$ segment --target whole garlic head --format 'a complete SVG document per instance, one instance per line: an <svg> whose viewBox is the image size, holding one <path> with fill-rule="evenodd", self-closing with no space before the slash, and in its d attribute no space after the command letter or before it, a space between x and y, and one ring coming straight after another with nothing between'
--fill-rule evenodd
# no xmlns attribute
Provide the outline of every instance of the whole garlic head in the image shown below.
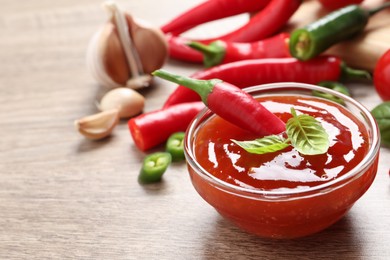
<svg viewBox="0 0 390 260"><path fill-rule="evenodd" d="M152 79L151 72L162 67L168 56L168 46L163 33L160 29L138 19L134 19L130 14L121 11L114 2L105 2L104 7L110 12L110 19L95 33L90 42L87 51L87 67L96 80L103 85L111 88L122 87L126 86L135 89L148 86Z"/></svg>
<svg viewBox="0 0 390 260"><path fill-rule="evenodd" d="M113 109L117 109L119 113L119 118L129 118L141 113L144 107L145 101L144 97L133 89L126 88L120 87L122 88L117 88L109 91L104 95L100 102L99 106L100 110L104 111L108 111Z"/></svg>

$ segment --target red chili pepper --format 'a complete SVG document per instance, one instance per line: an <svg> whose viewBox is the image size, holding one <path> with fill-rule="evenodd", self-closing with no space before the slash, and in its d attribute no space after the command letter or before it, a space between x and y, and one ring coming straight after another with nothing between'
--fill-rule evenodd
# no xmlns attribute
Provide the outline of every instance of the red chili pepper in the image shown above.
<svg viewBox="0 0 390 260"><path fill-rule="evenodd" d="M169 56L174 59L181 60L189 62L198 63L202 63L203 59L203 55L199 52L195 50L188 46L188 45L191 41L185 38L180 37L176 37L172 35L166 35L169 51Z"/></svg>
<svg viewBox="0 0 390 260"><path fill-rule="evenodd" d="M164 142L174 133L181 131L185 131L192 119L199 113L201 109L205 107L202 102L191 102L189 103L184 103L171 106L168 108L158 110L142 114L129 120L128 125L130 132L135 144L140 150L145 151Z"/></svg>
<svg viewBox="0 0 390 260"><path fill-rule="evenodd" d="M261 84L279 82L298 82L312 84L316 84L322 81L339 81L342 77L349 78L359 77L370 78L369 73L365 71L355 70L345 66L341 59L331 56L320 56L308 61L300 61L294 58L257 59L253 60L246 60L229 63L216 66L209 69L202 70L192 75L191 78L202 79L208 79L217 78L225 81L242 88ZM198 101L199 97L195 92L183 86L178 86L174 92L169 97L163 107L168 107L174 104L185 102Z"/></svg>
<svg viewBox="0 0 390 260"><path fill-rule="evenodd" d="M178 35L194 27L204 23L228 17L248 12L256 12L264 8L271 0L257 0L253 1L233 0L209 0L203 2L184 12L160 28L165 33L170 33L174 35Z"/></svg>
<svg viewBox="0 0 390 260"><path fill-rule="evenodd" d="M203 61L206 67L211 67L220 64L228 63L241 60L271 58L278 58L291 57L288 44L289 34L287 33L281 33L277 35L263 40L250 43L244 43L230 42L219 40L206 45L198 42L193 42L189 43L190 47L201 52L203 55Z"/></svg>
<svg viewBox="0 0 390 260"><path fill-rule="evenodd" d="M344 7L348 5L357 4L359 4L363 2L363 0L341 0L343 1L337 0L319 0L322 6L329 10L335 10Z"/></svg>
<svg viewBox="0 0 390 260"><path fill-rule="evenodd" d="M261 40L271 36L282 29L301 4L302 0L271 0L271 2L262 10L250 19L245 25L227 34L213 38L200 40L192 39L192 40L183 38L181 39L176 39L177 37L172 35L168 37L169 51L171 57L180 60L192 62L202 62L193 56L197 53L186 45L192 41L195 41L207 44L217 40L221 40L235 42L251 42Z"/></svg>
<svg viewBox="0 0 390 260"><path fill-rule="evenodd" d="M162 70L157 70L151 74L179 84L191 89L198 94L209 109L222 118L237 126L261 136L281 133L286 130L285 124L282 120L267 109L246 92L235 86L219 79L203 80L199 80L172 74Z"/></svg>

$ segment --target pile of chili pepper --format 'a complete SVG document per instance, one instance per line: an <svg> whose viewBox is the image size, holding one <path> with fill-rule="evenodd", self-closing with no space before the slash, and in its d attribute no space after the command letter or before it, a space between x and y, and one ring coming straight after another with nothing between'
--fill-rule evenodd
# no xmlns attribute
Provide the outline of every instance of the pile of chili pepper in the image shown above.
<svg viewBox="0 0 390 260"><path fill-rule="evenodd" d="M163 30L167 35L167 39L169 46L169 53L171 58L191 62L202 62L203 58L200 53L190 48L188 44L192 42L199 42L203 44L208 44L217 40L232 42L252 42L262 40L277 33L285 26L292 15L294 14L301 4L302 0L282 0L260 1L221 0L210 0L208 5L200 5L182 15L188 20L194 19L193 26L199 22L198 17L200 12L205 12L207 21L219 19L215 17L227 17L232 11L225 7L229 5L231 9L235 9L237 5L241 7L237 12L252 12L257 11L246 24L235 30L223 35L208 39L188 39L177 35L178 31L184 31L188 24L181 19L176 19L167 25L163 26ZM251 2L256 2L261 3L256 10L254 4ZM213 6L211 2L215 2Z"/></svg>
<svg viewBox="0 0 390 260"><path fill-rule="evenodd" d="M197 42L191 42L187 45L203 54L203 62L206 67L212 67L218 65L242 60L270 58L277 58L290 57L289 47L288 49L289 33L281 33L274 36L259 41L244 43L219 40L213 42L208 45Z"/></svg>
<svg viewBox="0 0 390 260"><path fill-rule="evenodd" d="M268 83L283 82L297 82L322 85L326 81L325 87L329 87L329 82L336 82L336 88L340 88L337 82L347 79L370 79L371 75L366 71L349 68L340 58L322 54L328 47L338 42L352 37L363 30L370 16L389 6L389 2L373 10L366 10L359 6L352 5L338 9L314 23L290 33L282 31L291 17L300 7L302 0L263 0L253 1L231 0L208 0L179 15L174 19L161 27L166 36L171 58L189 62L202 63L207 67L192 74L190 78L182 77L163 71L155 71L155 75L179 84L168 98L161 109L140 115L129 120L128 125L135 144L143 152L166 142L165 151L154 153L146 157L140 175L140 181L148 183L159 181L171 161L185 160L182 144L184 137L184 132L194 117L206 106L218 115L239 126L258 135L277 134L284 131L285 126L283 122L267 110L259 107L259 103L251 99L241 88ZM180 35L185 32L204 23L243 13L251 14L249 21L239 28L224 35L208 39L190 39ZM233 112L230 107L236 107Z"/></svg>
<svg viewBox="0 0 390 260"><path fill-rule="evenodd" d="M162 31L165 33L170 33L174 35L178 35L195 27L204 23L244 13L250 13L257 12L265 7L271 0L246 1L228 0L212 0L210 1L205 1L187 11L184 12L176 17L166 24L161 27Z"/></svg>
<svg viewBox="0 0 390 260"><path fill-rule="evenodd" d="M367 71L357 70L347 67L343 61L337 57L324 55L308 61L300 61L294 58L264 59L245 60L224 64L196 72L191 77L197 79L208 79L217 78L242 88L262 84L280 82L298 82L312 84L316 84L323 81L338 81L342 79L371 78ZM165 109L175 104L188 102L199 101L200 99L196 92L183 86L179 85L173 93L169 96L164 105Z"/></svg>

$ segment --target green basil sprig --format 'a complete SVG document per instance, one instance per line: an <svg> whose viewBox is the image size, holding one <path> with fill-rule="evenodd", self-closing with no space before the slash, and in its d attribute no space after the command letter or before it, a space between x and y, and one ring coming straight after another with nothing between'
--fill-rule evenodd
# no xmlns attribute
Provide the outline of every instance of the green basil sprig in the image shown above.
<svg viewBox="0 0 390 260"><path fill-rule="evenodd" d="M278 135L271 135L263 138L257 139L250 141L243 141L231 140L235 143L250 153L258 154L262 154L279 151L289 146L288 140Z"/></svg>
<svg viewBox="0 0 390 260"><path fill-rule="evenodd" d="M263 154L281 150L289 146L290 144L302 154L307 155L314 155L326 153L329 147L329 140L327 132L320 123L313 117L305 114L297 115L295 109L291 107L292 118L289 119L286 124L286 131L287 139L281 135L272 135L249 141L243 141L231 140L249 153Z"/></svg>
<svg viewBox="0 0 390 260"><path fill-rule="evenodd" d="M390 147L390 101L387 102L384 102L375 107L371 112L375 119L376 119L381 135L381 143L389 147Z"/></svg>

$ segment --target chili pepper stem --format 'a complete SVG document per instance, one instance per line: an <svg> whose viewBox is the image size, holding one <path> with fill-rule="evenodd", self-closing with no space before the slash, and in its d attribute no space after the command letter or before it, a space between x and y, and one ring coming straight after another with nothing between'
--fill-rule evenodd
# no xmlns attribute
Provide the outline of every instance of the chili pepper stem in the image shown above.
<svg viewBox="0 0 390 260"><path fill-rule="evenodd" d="M220 64L224 57L226 52L225 48L221 45L219 41L215 41L207 45L197 42L193 41L188 43L188 46L196 50L201 52L203 54L203 58L204 64L207 67L211 67L215 65Z"/></svg>
<svg viewBox="0 0 390 260"><path fill-rule="evenodd" d="M164 70L157 70L153 72L152 71L152 75L157 76L159 77L178 84L181 85L185 86L193 90L198 93L201 97L202 101L207 105L207 98L209 94L212 90L214 86L218 83L222 82L223 81L218 79L204 80L199 80L170 73Z"/></svg>
<svg viewBox="0 0 390 260"><path fill-rule="evenodd" d="M390 7L390 2L386 2L388 3L384 3L384 4L372 9L368 10L369 17L370 16L371 16L384 9Z"/></svg>
<svg viewBox="0 0 390 260"><path fill-rule="evenodd" d="M219 50L213 47L212 45L207 45L199 42L193 41L192 41L187 44L187 45L192 48L201 52L206 55L213 55Z"/></svg>
<svg viewBox="0 0 390 260"><path fill-rule="evenodd" d="M342 63L341 66L341 78L346 79L366 79L370 80L372 79L371 75L368 71L355 69L349 67L344 63Z"/></svg>

